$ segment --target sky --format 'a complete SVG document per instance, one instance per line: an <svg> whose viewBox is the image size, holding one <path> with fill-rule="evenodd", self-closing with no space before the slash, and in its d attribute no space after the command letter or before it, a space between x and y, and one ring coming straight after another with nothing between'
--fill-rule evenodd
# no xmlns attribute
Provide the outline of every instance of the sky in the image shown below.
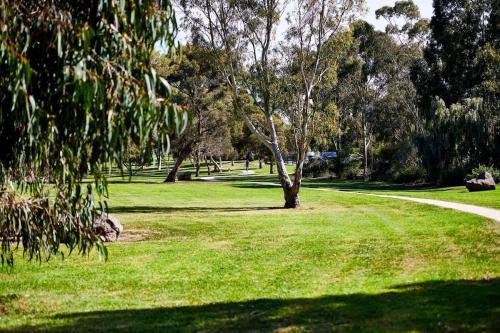
<svg viewBox="0 0 500 333"><path fill-rule="evenodd" d="M386 22L382 19L377 20L375 16L375 11L379 8L388 5L393 6L396 0L366 0L366 6L368 7L368 11L365 16L365 20L372 24L379 30L385 30ZM431 18L433 11L432 4L432 0L414 0L414 3L420 8L421 16L424 18Z"/></svg>
<svg viewBox="0 0 500 333"><path fill-rule="evenodd" d="M375 16L375 11L380 7L388 5L393 6L397 0L366 0L367 13L365 14L364 19L375 26L376 29L384 31L387 23L382 19L377 20ZM433 0L413 0L416 5L420 8L421 16L424 18L431 18L433 11L432 4ZM187 38L186 33L179 30L177 38L181 43L185 42ZM177 14L178 18L183 16L179 11ZM278 34L280 34L280 27L278 27Z"/></svg>

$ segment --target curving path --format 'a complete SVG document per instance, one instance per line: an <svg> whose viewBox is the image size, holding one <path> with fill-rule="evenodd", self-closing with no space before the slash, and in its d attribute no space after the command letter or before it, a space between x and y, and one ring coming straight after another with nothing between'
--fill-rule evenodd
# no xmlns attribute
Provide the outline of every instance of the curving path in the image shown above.
<svg viewBox="0 0 500 333"><path fill-rule="evenodd" d="M496 222L500 223L500 210L473 205L439 200L431 199L419 198L402 196L390 195L384 195L356 192L354 193L361 194L389 198L404 200L446 208L460 211L473 214L482 216L490 219Z"/></svg>
<svg viewBox="0 0 500 333"><path fill-rule="evenodd" d="M419 198L402 196L378 194L350 191L343 191L331 189L308 187L303 187L302 189L318 190L323 191L331 191L339 193L346 193L360 195L365 195L388 198L415 202L425 204L436 206L443 208L451 209L485 217L490 219L500 224L500 210L496 209L473 205L432 199ZM271 186L280 186L280 184L269 182L246 182L249 183Z"/></svg>

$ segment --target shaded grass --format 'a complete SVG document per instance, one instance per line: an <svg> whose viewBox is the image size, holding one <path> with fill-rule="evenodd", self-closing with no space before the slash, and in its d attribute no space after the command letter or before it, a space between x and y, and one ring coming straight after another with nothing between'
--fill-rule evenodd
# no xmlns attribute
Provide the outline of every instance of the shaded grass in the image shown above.
<svg viewBox="0 0 500 333"><path fill-rule="evenodd" d="M142 234L144 241L116 243L109 246L110 257L108 262L99 261L95 256L84 258L74 255L62 262L54 261L40 265L26 263L18 256L14 272L0 274L0 303L4 306L0 318L0 331L117 331L169 331L247 332L340 331L493 331L498 324L499 298L499 226L483 218L419 204L344 193L308 191L302 193L303 208L299 210L280 209L283 201L280 188L233 182L200 182L169 184L111 184L111 211L124 223L126 233Z"/></svg>
<svg viewBox="0 0 500 333"><path fill-rule="evenodd" d="M26 330L56 332L85 332L98 327L101 331L111 330L121 332L181 331L226 332L234 331L247 332L262 331L289 332L306 330L317 332L349 332L370 331L374 332L447 331L493 332L500 323L497 311L500 283L499 279L474 281L433 281L403 285L393 286L390 291L378 294L353 294L338 296L321 296L313 298L267 299L199 305L89 312L77 312L55 316L54 319L67 324L48 327L40 326L25 326L12 331L21 331Z"/></svg>
<svg viewBox="0 0 500 333"><path fill-rule="evenodd" d="M249 169L252 174L246 174L245 161L235 161L233 166L229 161L223 161L223 172L215 172L211 166L212 173L209 175L204 164L200 170L200 178L211 176L219 178L226 181L242 181L255 179L255 177L262 179L277 180L276 167L274 167L274 174L270 174L269 165L263 164L263 168L259 168L258 160L251 162ZM122 174L116 167L112 168L112 172L106 175L110 183L127 183L130 181L136 183L143 183L147 184L163 182L167 176L169 168L173 167L173 161L169 161L168 163L164 163L161 170L158 170L157 167L148 166L141 168L135 166L130 173L125 167ZM185 162L182 166L179 172L192 172L194 177L195 167L191 163ZM290 163L285 165L289 172L293 172L295 165Z"/></svg>

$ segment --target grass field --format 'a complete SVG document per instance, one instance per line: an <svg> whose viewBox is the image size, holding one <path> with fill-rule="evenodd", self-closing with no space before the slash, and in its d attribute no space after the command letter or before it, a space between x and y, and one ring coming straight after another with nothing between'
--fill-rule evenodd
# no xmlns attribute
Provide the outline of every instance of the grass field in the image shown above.
<svg viewBox="0 0 500 333"><path fill-rule="evenodd" d="M110 256L107 263L97 258L73 255L65 260L31 265L18 256L14 271L0 273L0 332L90 332L178 332L303 332L388 332L428 331L443 332L495 332L500 326L500 306L499 225L480 217L413 203L332 191L303 190L302 196L303 207L299 210L282 210L282 194L279 188L244 182L250 179L272 181L263 170L252 176L239 177L239 170L233 170L225 182L201 182L161 184L164 174L146 170L128 183L112 178L110 186L110 211L121 220L125 228L124 241L109 246ZM317 181L305 185L349 190L408 192L404 190L379 188L386 185ZM447 189L448 198L463 197L458 189ZM420 195L438 195L428 191L415 192Z"/></svg>
<svg viewBox="0 0 500 333"><path fill-rule="evenodd" d="M437 187L409 186L379 182L350 181L346 181L322 179L313 179L305 182L306 187L328 188L337 190L366 192L384 194L433 199L463 203L500 209L500 186L495 191L473 192L468 192L465 186L443 187Z"/></svg>

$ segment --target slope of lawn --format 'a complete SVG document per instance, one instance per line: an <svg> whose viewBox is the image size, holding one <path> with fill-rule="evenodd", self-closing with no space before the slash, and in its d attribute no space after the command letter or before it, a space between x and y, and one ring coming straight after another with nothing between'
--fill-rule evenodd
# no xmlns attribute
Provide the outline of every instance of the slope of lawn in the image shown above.
<svg viewBox="0 0 500 333"><path fill-rule="evenodd" d="M300 332L304 331L325 332L398 332L417 331L494 332L499 326L500 297L499 226L483 218L410 202L326 191L303 191L301 210L282 210L282 194L279 188L235 181L164 184L139 178L134 183L110 183L110 208L125 226L124 241L109 246L110 257L106 263L93 256L83 257L74 254L64 260L30 265L19 255L13 272L0 272L0 332L90 332L194 332Z"/></svg>

